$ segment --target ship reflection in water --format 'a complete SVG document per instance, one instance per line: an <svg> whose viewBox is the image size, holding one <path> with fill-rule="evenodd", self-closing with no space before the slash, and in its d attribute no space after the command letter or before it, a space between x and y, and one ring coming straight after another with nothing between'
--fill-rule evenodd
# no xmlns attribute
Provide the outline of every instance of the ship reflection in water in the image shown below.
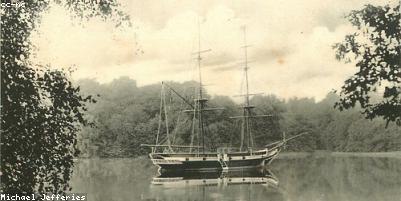
<svg viewBox="0 0 401 201"><path fill-rule="evenodd" d="M277 187L278 185L278 181L276 177L272 174L270 170L249 170L245 171L241 171L219 172L202 173L186 172L176 172L172 171L164 172L158 176L153 178L152 184L166 187L170 187L177 188L175 187L198 186L204 185L211 186L223 186L239 184L260 184L268 186Z"/></svg>
<svg viewBox="0 0 401 201"><path fill-rule="evenodd" d="M166 172L156 177L158 171L149 160L144 158L132 159L128 158L122 159L82 159L76 162L71 183L74 192L85 192L88 196L88 201L136 201L140 200L155 201L198 201L202 200L219 201L304 201L337 201L341 200L354 201L401 201L401 162L400 157L395 158L375 157L336 156L330 153L325 154L299 154L293 157L287 156L276 160L268 168L272 171L258 172L232 172L221 174L179 174Z"/></svg>
<svg viewBox="0 0 401 201"><path fill-rule="evenodd" d="M151 184L152 198L143 198L143 200L250 200L283 200L278 186L279 182L276 176L271 171L266 169L260 170L255 170L220 172L186 172L166 171L157 176L152 179Z"/></svg>

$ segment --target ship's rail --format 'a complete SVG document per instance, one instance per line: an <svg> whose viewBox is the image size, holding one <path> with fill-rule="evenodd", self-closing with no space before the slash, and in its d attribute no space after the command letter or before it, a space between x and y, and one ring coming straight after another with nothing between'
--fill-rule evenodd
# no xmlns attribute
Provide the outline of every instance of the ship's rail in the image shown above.
<svg viewBox="0 0 401 201"><path fill-rule="evenodd" d="M152 154L154 159L155 158L172 157L218 157L218 156L223 153L218 153L214 152L216 153L156 153ZM259 155L265 155L268 151L269 153L269 149L265 148L263 149L251 152L238 152L226 153L228 157L229 156L240 156Z"/></svg>
<svg viewBox="0 0 401 201"><path fill-rule="evenodd" d="M155 164L182 164L182 161L177 160L165 159L152 159L152 162Z"/></svg>

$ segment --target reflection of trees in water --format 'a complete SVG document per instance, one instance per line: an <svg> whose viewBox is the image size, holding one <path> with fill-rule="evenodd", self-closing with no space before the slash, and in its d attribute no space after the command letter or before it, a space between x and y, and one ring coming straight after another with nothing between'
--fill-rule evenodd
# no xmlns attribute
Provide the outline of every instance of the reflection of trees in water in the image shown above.
<svg viewBox="0 0 401 201"><path fill-rule="evenodd" d="M157 173L157 169L146 159L97 159L81 160L76 163L74 174L72 181L73 192L86 192L90 201L97 200L154 200L240 200L266 201L296 200L303 201L316 200L335 201L340 200L365 201L382 200L386 201L397 200L401 197L401 160L388 158L349 157L309 156L308 157L287 159L277 159L272 163L270 168L279 181L278 190L257 184L248 185L248 184L225 186L199 186L180 188L162 188L150 184L152 179Z"/></svg>
<svg viewBox="0 0 401 201"><path fill-rule="evenodd" d="M314 200L318 199L325 200L393 200L398 199L401 195L401 160L388 158L349 157L319 157L315 158L309 157L304 158L300 158L276 160L272 165L272 169L276 174L280 181L281 186L290 200Z"/></svg>
<svg viewBox="0 0 401 201"><path fill-rule="evenodd" d="M186 200L239 200L237 199L246 200L263 201L267 200L276 201L280 201L284 200L280 191L270 187L258 184L233 185L223 186L208 186L208 185L177 188L166 188L159 186L151 185L152 178L156 176L157 170L147 159L91 159L87 160L81 160L76 163L73 180L72 179L73 192L81 192L88 193L89 201L100 200L114 201L139 200L169 200L173 201ZM249 177L249 175L242 175L245 177Z"/></svg>
<svg viewBox="0 0 401 201"><path fill-rule="evenodd" d="M268 187L258 184L243 184L245 185L221 186L196 186L180 188L164 188L160 186L153 186L152 193L147 195L143 200L153 200L174 201L189 200L193 201L210 200L225 200L229 201L233 200L254 201L284 201L283 195L278 191Z"/></svg>
<svg viewBox="0 0 401 201"><path fill-rule="evenodd" d="M86 159L77 161L75 166L73 179L72 180L73 192L79 192L88 193L88 197L89 201L108 200L106 201L127 200L140 200L142 193L147 190L149 182L157 171L155 167L146 159Z"/></svg>
<svg viewBox="0 0 401 201"><path fill-rule="evenodd" d="M242 171L230 171L226 173L198 173L168 172L164 172L153 180L151 188L152 195L151 198L176 201L177 200L243 200L266 201L264 200L279 201L284 200L281 192L277 187L277 180L273 174L268 170L246 170Z"/></svg>

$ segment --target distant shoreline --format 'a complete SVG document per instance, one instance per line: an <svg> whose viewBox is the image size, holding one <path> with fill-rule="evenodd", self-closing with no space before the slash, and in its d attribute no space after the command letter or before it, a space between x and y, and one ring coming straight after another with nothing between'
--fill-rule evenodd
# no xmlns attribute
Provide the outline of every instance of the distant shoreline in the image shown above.
<svg viewBox="0 0 401 201"><path fill-rule="evenodd" d="M365 157L380 157L397 158L401 158L401 151L393 151L391 152L360 152L362 153L354 152L332 152L332 155L337 156L348 156Z"/></svg>
<svg viewBox="0 0 401 201"><path fill-rule="evenodd" d="M355 157L368 157L389 158L400 158L401 160L401 151L383 152L340 152L320 151L316 151L312 152L285 152L281 153L278 157L279 159L292 158L301 158L309 156L319 156L323 157L328 156L343 157L341 156L348 157L350 156Z"/></svg>
<svg viewBox="0 0 401 201"><path fill-rule="evenodd" d="M317 151L311 152L283 152L279 154L278 159L297 158L302 158L310 156L319 157L325 157L329 156L340 157L368 157L389 158L400 158L401 160L401 151L383 152L333 152L321 150ZM99 157L78 157L74 159L80 159L122 159L126 158L139 159L147 159L148 157L144 155L145 156L129 157L107 157L103 158Z"/></svg>

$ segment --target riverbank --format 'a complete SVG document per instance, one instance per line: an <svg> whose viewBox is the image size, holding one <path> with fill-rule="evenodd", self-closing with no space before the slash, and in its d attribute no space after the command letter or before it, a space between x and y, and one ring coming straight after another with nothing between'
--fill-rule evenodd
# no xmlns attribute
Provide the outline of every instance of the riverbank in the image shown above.
<svg viewBox="0 0 401 201"><path fill-rule="evenodd" d="M335 156L336 157L370 157L391 158L400 158L401 160L401 151L387 152L340 152L320 151L315 151L313 152L285 152L281 153L278 157L279 159L292 158L301 158L310 156L319 157Z"/></svg>
<svg viewBox="0 0 401 201"><path fill-rule="evenodd" d="M283 152L279 154L278 159L297 158L302 158L310 156L319 157L325 157L329 156L340 157L371 157L392 158L400 158L401 160L401 151L387 152L333 152L321 150L317 150L319 151L309 152ZM137 157L110 157L106 158L92 157L79 157L75 158L75 160L84 159L123 159L127 158L138 159L148 159L148 156L139 156Z"/></svg>
<svg viewBox="0 0 401 201"><path fill-rule="evenodd" d="M355 152L332 152L331 154L334 156L347 156L364 157L378 157L395 158L401 158L401 151L395 151L393 152L361 152L363 153Z"/></svg>

